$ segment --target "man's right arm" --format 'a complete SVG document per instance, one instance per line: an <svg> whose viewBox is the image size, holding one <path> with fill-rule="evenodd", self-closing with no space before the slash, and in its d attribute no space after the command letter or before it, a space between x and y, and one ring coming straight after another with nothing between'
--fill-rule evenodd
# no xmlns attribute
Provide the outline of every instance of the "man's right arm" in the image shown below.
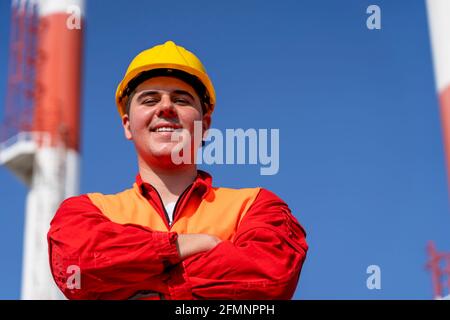
<svg viewBox="0 0 450 320"><path fill-rule="evenodd" d="M62 203L51 223L48 238L50 265L55 282L68 299L127 299L139 291L153 291L164 294L168 294L168 287L167 282L169 275L166 271L167 267L173 266L192 255L209 250L216 246L220 241L217 237L205 234L178 234L174 232L158 232L142 226L130 224L123 225L112 222L93 204L87 196L71 197ZM72 282L73 270L79 270L81 275L77 278L81 281L79 286Z"/></svg>
<svg viewBox="0 0 450 320"><path fill-rule="evenodd" d="M140 290L152 290L165 294L168 289L166 283L168 275L165 271L168 267L178 264L183 257L199 252L199 247L192 248L186 247L185 240L178 241L178 234L174 232L158 232L142 226L133 224L117 224L108 219L90 200L87 196L80 196L67 199L61 205L52 221L48 234L49 256L52 273L57 285L69 299L127 299ZM73 283L74 275L72 270L79 270L81 283L77 284Z"/></svg>

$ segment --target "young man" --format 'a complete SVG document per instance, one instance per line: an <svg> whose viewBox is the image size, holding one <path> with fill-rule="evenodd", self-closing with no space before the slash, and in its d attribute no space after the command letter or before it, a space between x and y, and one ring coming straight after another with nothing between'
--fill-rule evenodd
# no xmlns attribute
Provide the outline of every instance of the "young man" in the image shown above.
<svg viewBox="0 0 450 320"><path fill-rule="evenodd" d="M308 247L305 238L305 232L283 201L270 191L260 188L236 189L213 187L210 174L196 169L195 161L174 162L173 155L180 143L193 155L201 145L201 139L195 139L194 124L199 121L204 134L209 127L215 104L214 88L200 60L189 51L169 41L140 53L131 63L116 92L116 99L126 138L133 141L137 154L139 173L132 188L113 195L93 193L67 199L61 205L52 221L48 236L50 263L54 280L68 299L290 299L294 294ZM180 134L181 140L173 139L175 133ZM195 160L192 155L188 160Z"/></svg>

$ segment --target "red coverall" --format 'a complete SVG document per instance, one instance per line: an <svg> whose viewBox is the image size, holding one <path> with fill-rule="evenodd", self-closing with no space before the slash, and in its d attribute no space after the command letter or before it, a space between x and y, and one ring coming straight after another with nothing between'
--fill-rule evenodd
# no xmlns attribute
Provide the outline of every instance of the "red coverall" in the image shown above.
<svg viewBox="0 0 450 320"><path fill-rule="evenodd" d="M211 250L193 255L181 261L176 245L177 233L170 230L160 197L151 185L143 182L138 174L136 183L149 202L160 214L169 231L161 232L136 224L121 224L113 222L85 195L69 198L62 203L53 219L48 233L49 255L52 273L57 285L68 299L123 299L138 298L140 294L150 293L147 299L292 299L308 248L304 230L282 200L270 191L261 189L237 228L233 240L224 240ZM199 171L198 179L185 191L182 201L187 202L197 196L204 197L204 193L212 192L211 178L207 173ZM72 273L67 270L72 265L80 267L81 285L80 289L68 287L68 280ZM182 213L174 211L174 223ZM200 184L206 188L196 188Z"/></svg>

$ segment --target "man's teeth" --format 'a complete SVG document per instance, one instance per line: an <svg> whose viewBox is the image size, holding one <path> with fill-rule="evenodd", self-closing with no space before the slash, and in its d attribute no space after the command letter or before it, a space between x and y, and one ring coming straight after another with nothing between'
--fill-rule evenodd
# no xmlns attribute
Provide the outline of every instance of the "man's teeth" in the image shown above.
<svg viewBox="0 0 450 320"><path fill-rule="evenodd" d="M171 127L162 127L158 128L154 131L157 132L171 132L175 131L175 129Z"/></svg>

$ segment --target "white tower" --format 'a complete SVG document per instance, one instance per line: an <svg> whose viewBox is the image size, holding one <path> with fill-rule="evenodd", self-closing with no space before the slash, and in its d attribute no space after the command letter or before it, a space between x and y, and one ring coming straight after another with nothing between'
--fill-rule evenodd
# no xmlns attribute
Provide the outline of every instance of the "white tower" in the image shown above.
<svg viewBox="0 0 450 320"><path fill-rule="evenodd" d="M427 5L428 19L430 34L437 91L440 105L440 113L444 136L444 145L446 153L447 163L447 172L450 182L450 1L446 0L427 0Z"/></svg>
<svg viewBox="0 0 450 320"><path fill-rule="evenodd" d="M26 202L21 299L60 299L64 296L55 285L50 272L47 239L49 224L58 206L63 199L78 193L79 179L79 150L80 106L84 0L13 0L12 4L11 45L6 110L0 138L0 163L16 174L29 188Z"/></svg>
<svg viewBox="0 0 450 320"><path fill-rule="evenodd" d="M443 129L443 136L444 148L446 156L448 182L450 182L450 0L427 0L428 21L431 41L437 92L439 100L441 121ZM434 244L430 242L428 246L428 251L430 259L428 266L431 271L434 290L434 298L439 299L450 299L450 253L439 252L435 249ZM440 264L446 262L446 267L441 269ZM444 276L447 276L447 280L444 284ZM445 288L448 288L445 294Z"/></svg>

